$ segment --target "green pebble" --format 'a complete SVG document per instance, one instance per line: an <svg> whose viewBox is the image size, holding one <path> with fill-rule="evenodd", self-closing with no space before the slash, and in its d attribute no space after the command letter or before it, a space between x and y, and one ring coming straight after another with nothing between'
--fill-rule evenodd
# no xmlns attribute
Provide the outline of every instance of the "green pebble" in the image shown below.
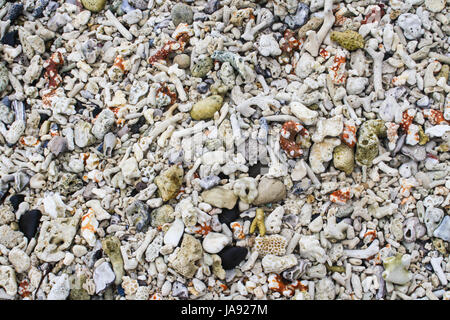
<svg viewBox="0 0 450 320"><path fill-rule="evenodd" d="M213 60L209 57L203 57L205 58L201 58L196 61L195 62L191 68L191 72L192 76L200 78L204 78L213 67Z"/></svg>
<svg viewBox="0 0 450 320"><path fill-rule="evenodd" d="M356 155L356 159L361 165L371 166L373 159L378 155L379 137L386 136L386 128L383 120L369 120L364 122L359 131L359 136L357 144Z"/></svg>

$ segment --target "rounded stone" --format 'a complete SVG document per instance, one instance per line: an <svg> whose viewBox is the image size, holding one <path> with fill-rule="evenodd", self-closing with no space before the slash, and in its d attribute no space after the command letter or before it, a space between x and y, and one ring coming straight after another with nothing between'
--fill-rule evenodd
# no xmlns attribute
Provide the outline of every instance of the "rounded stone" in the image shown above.
<svg viewBox="0 0 450 320"><path fill-rule="evenodd" d="M193 12L191 8L188 5L180 3L178 3L172 8L171 13L171 15L172 21L175 26L178 26L178 24L183 23L192 24L193 20Z"/></svg>
<svg viewBox="0 0 450 320"><path fill-rule="evenodd" d="M190 65L190 56L186 54L180 54L176 56L175 56L172 62L177 64L179 68L184 69L188 68Z"/></svg>
<svg viewBox="0 0 450 320"><path fill-rule="evenodd" d="M286 196L286 189L284 184L280 180L267 178L262 178L258 185L258 194L257 198L253 202L253 204L258 206L259 205L270 203L274 203L283 200Z"/></svg>
<svg viewBox="0 0 450 320"><path fill-rule="evenodd" d="M16 210L18 209L20 204L24 201L25 197L25 195L19 194L14 194L16 195L12 195L9 199L10 202L13 207L14 211L18 211Z"/></svg>
<svg viewBox="0 0 450 320"><path fill-rule="evenodd" d="M425 6L427 9L428 10L435 13L442 11L445 7L446 3L446 0L425 0Z"/></svg>
<svg viewBox="0 0 450 320"><path fill-rule="evenodd" d="M93 12L98 12L102 10L105 6L106 0L81 0L81 2L85 8Z"/></svg>
<svg viewBox="0 0 450 320"><path fill-rule="evenodd" d="M215 112L219 110L222 106L223 100L222 96L218 95L212 95L194 104L191 110L190 114L193 120L204 120L209 119L213 117Z"/></svg>
<svg viewBox="0 0 450 320"><path fill-rule="evenodd" d="M201 78L205 77L208 73L213 67L213 61L209 56L205 56L207 57L200 58L196 60L193 64L191 68L191 72L192 76Z"/></svg>
<svg viewBox="0 0 450 320"><path fill-rule="evenodd" d="M28 211L22 215L21 216L19 220L19 229L27 238L29 240L34 237L38 228L42 214L40 210L35 209L33 210Z"/></svg>

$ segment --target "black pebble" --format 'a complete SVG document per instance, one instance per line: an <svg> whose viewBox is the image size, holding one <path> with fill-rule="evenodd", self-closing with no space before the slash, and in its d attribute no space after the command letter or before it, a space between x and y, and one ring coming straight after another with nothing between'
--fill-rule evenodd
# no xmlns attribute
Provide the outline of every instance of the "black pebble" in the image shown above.
<svg viewBox="0 0 450 320"><path fill-rule="evenodd" d="M146 121L144 116L141 116L138 121L134 124L130 126L130 130L132 134L140 133L139 132L140 128L144 125Z"/></svg>
<svg viewBox="0 0 450 320"><path fill-rule="evenodd" d="M246 256L248 251L247 248L243 247L227 247L217 254L222 258L222 267L226 270L232 269L237 266L240 262L244 260Z"/></svg>
<svg viewBox="0 0 450 320"><path fill-rule="evenodd" d="M206 93L208 90L210 85L207 83L204 82L200 83L197 87L197 91L202 94Z"/></svg>
<svg viewBox="0 0 450 320"><path fill-rule="evenodd" d="M219 221L228 225L230 223L234 221L239 217L240 213L238 208L238 204L236 204L234 208L230 210L225 208L222 209L222 213L219 215Z"/></svg>
<svg viewBox="0 0 450 320"><path fill-rule="evenodd" d="M95 106L94 111L93 109L92 113L94 119L100 112L101 114L102 109L100 107L96 106Z"/></svg>
<svg viewBox="0 0 450 320"><path fill-rule="evenodd" d="M261 173L261 168L262 166L260 162L258 162L254 165L249 167L249 171L248 172L249 176L255 178L257 176Z"/></svg>
<svg viewBox="0 0 450 320"><path fill-rule="evenodd" d="M147 184L141 181L139 181L135 186L136 190L139 192L145 189L146 187L147 189Z"/></svg>
<svg viewBox="0 0 450 320"><path fill-rule="evenodd" d="M29 240L34 237L38 228L42 214L39 210L36 209L28 211L21 216L19 220L19 229L27 238Z"/></svg>
<svg viewBox="0 0 450 320"><path fill-rule="evenodd" d="M50 118L50 116L44 113L40 113L39 116L40 114L40 119L39 126L41 126L44 122Z"/></svg>
<svg viewBox="0 0 450 320"><path fill-rule="evenodd" d="M18 38L18 30L16 30L9 32L5 33L5 34L1 40L1 43L9 46L14 47L19 43Z"/></svg>
<svg viewBox="0 0 450 320"><path fill-rule="evenodd" d="M14 211L18 211L17 210L20 204L24 201L25 197L24 195L20 194L15 194L10 197L9 200L11 203L14 209Z"/></svg>

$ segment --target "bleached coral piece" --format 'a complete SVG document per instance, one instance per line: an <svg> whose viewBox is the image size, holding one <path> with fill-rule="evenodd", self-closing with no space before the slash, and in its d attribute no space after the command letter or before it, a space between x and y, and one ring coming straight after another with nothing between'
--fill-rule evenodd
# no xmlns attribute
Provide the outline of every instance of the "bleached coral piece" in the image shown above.
<svg viewBox="0 0 450 320"><path fill-rule="evenodd" d="M336 138L325 138L322 142L318 142L314 143L311 149L309 157L310 164L312 169L314 173L321 173L325 171L324 162L332 161L333 151L335 147L341 144L340 139Z"/></svg>
<svg viewBox="0 0 450 320"><path fill-rule="evenodd" d="M342 132L343 128L343 115L338 115L328 119L322 118L319 119L316 126L316 130L312 136L312 140L315 142L321 142L327 136L335 137L339 136Z"/></svg>

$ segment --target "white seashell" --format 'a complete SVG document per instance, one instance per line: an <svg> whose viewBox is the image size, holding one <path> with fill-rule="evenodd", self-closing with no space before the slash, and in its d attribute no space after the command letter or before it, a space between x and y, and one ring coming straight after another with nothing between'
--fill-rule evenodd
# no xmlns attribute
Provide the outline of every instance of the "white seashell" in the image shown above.
<svg viewBox="0 0 450 320"><path fill-rule="evenodd" d="M95 290L96 294L97 294L102 291L109 285L114 282L115 278L115 274L112 269L110 263L109 263L105 261L95 268L93 275L94 282L95 284Z"/></svg>
<svg viewBox="0 0 450 320"><path fill-rule="evenodd" d="M177 247L180 240L183 235L184 231L184 224L182 220L182 219L177 218L172 224L164 236L164 244L172 245L173 247Z"/></svg>

